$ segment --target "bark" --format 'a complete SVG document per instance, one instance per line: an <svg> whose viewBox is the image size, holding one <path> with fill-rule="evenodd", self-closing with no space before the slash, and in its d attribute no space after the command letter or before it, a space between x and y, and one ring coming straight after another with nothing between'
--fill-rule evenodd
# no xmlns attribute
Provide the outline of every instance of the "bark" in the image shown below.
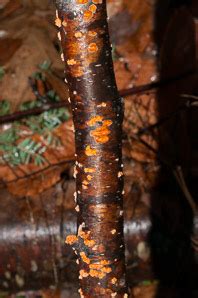
<svg viewBox="0 0 198 298"><path fill-rule="evenodd" d="M73 252L70 247L65 245L63 240L67 234L73 234L76 230L76 214L74 210L73 192L75 188L74 181L64 182L64 186L60 183L35 198L15 197L11 195L5 190L1 190L0 197L0 291L16 292L20 290L33 290L47 288L51 286L63 288L67 286L77 287L77 266ZM179 275L175 270L182 269L182 277L185 271L189 279L194 273L197 281L197 275L194 267L189 265L192 254L190 247L191 228L189 223L193 220L189 213L190 221L186 217L186 206L183 211L180 196L175 202L175 194L165 196L161 195L156 198L156 205L152 207L152 212L156 215L150 215L151 210L139 198L140 193L126 194L125 207L125 220L124 231L126 247L127 274L130 287L142 281L160 277L155 274L151 256L155 257L155 266L161 267L167 277L171 275L173 282ZM195 217L194 229L196 236L198 233L198 217ZM175 244L175 248L171 258L169 254L170 249ZM149 243L152 235L154 244ZM183 266L173 266L173 262ZM167 274L167 266L172 270ZM198 248L195 256L198 260ZM144 196L144 200L149 199Z"/></svg>
<svg viewBox="0 0 198 298"><path fill-rule="evenodd" d="M51 286L63 288L67 284L77 288L78 273L77 275L77 266L73 252L63 241L66 235L75 233L76 229L76 213L74 209L73 192L75 188L74 182L67 182L64 187L67 191L65 196L60 184L38 196L34 198L16 198L7 192L1 190L0 203L0 291L8 291L11 293L21 290L33 290L47 288ZM152 277L150 263L149 259L145 260L138 257L137 250L141 243L145 243L147 238L150 225L148 210L139 205L136 209L137 216L133 216L131 212L126 212L125 233L129 281L130 286L133 282L141 281ZM132 203L128 202L124 210L130 209L134 207ZM130 266L136 263L136 267ZM5 213L5 209L10 211Z"/></svg>
<svg viewBox="0 0 198 298"><path fill-rule="evenodd" d="M122 157L121 153L122 145L123 104L118 92L115 81L108 30L106 10L106 1L98 0L91 1L85 0L56 0L57 10L56 24L60 30L58 35L61 41L65 66L66 78L69 86L75 131L76 153L76 191L75 195L77 203L76 208L78 215L78 234L67 236L66 243L71 244L76 253L79 266L80 293L81 297L128 297L125 274L125 264L123 230L123 184Z"/></svg>

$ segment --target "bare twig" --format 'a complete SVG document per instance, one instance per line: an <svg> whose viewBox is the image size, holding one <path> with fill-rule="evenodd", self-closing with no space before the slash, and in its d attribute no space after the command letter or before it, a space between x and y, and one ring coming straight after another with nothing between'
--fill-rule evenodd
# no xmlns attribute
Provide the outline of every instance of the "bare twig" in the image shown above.
<svg viewBox="0 0 198 298"><path fill-rule="evenodd" d="M42 173L50 168L57 167L55 166L60 166L66 164L70 162L74 162L74 160L70 160L64 161L64 160L60 162L55 164L51 164L46 167L41 169L25 175L26 176L22 176L18 177L15 179L10 180L6 182L6 186L7 185L11 183L13 183L23 179L26 179L31 178L36 175ZM1 183L3 184L5 183L4 181L0 181L0 185Z"/></svg>
<svg viewBox="0 0 198 298"><path fill-rule="evenodd" d="M182 166L176 166L176 167L173 171L175 177L180 187L188 202L191 208L194 215L197 214L197 207L195 201L192 196L189 190L184 177L183 171L181 167Z"/></svg>
<svg viewBox="0 0 198 298"><path fill-rule="evenodd" d="M0 125L11 122L17 121L27 117L32 116L39 115L46 111L63 107L68 107L68 105L67 101L63 101L59 102L53 103L48 103L41 107L37 108L30 109L25 111L19 111L12 114L5 115L0 117ZM189 76L194 74L195 73L191 71L179 76L175 77L149 84L139 86L127 89L120 90L119 94L123 97L144 93L150 91L154 89L163 87L170 84ZM187 96L182 96L185 97L190 97L190 95L185 95ZM195 102L191 104L196 106Z"/></svg>

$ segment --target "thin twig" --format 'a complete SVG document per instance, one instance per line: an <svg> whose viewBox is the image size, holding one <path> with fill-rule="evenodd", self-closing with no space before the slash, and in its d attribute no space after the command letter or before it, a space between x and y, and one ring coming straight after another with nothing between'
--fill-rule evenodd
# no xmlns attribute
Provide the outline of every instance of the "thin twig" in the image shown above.
<svg viewBox="0 0 198 298"><path fill-rule="evenodd" d="M11 122L17 121L27 117L32 116L39 115L46 111L63 107L67 107L68 105L66 101L62 101L60 102L52 103L48 103L41 107L37 108L30 109L25 111L19 111L12 114L5 115L0 117L0 125Z"/></svg>
<svg viewBox="0 0 198 298"><path fill-rule="evenodd" d="M156 128L157 128L165 123L172 118L176 116L183 111L187 110L188 109L193 106L198 106L198 102L192 101L194 102L191 102L187 101L186 103L179 107L178 108L178 109L170 113L166 116L162 118L155 123L148 126L140 129L137 133L139 135L141 135L147 132L148 131L152 130ZM180 95L183 97L185 96ZM190 97L189 95L188 98ZM194 97L193 95L192 97ZM186 96L187 98L187 95ZM198 98L197 99L198 101Z"/></svg>
<svg viewBox="0 0 198 298"><path fill-rule="evenodd" d="M58 163L49 165L46 167L41 169L25 175L25 176L18 177L17 179L13 179L6 182L6 184L8 184L19 181L20 180L25 179L32 178L32 176L39 174L49 169L50 168L51 168L62 165L66 164L70 162L71 162L75 161L71 159L72 160L62 161ZM0 183L2 183L5 181L0 181Z"/></svg>
<svg viewBox="0 0 198 298"><path fill-rule="evenodd" d="M48 103L43 106L44 107L35 108L24 111L19 111L12 114L5 115L0 117L0 125L20 120L27 117L32 116L39 115L46 111L63 107L68 107L68 105L67 101L62 101L60 102L52 103ZM126 96L134 95L147 92L157 88L160 88L175 82L195 73L194 71L190 71L182 75L153 83L139 86L127 89L120 90L119 94L123 97L128 97Z"/></svg>
<svg viewBox="0 0 198 298"><path fill-rule="evenodd" d="M186 183L184 176L183 171L181 167L182 166L176 166L176 167L173 171L175 177L186 198L191 208L194 215L197 214L197 207L195 201L190 192Z"/></svg>

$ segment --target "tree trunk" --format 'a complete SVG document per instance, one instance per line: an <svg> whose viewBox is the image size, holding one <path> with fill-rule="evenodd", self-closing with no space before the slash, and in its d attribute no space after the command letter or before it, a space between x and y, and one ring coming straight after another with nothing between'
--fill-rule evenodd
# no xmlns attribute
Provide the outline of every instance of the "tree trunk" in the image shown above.
<svg viewBox="0 0 198 298"><path fill-rule="evenodd" d="M62 57L65 62L66 70L66 77L69 86L75 131L76 153L76 167L75 171L76 181L76 190L75 197L77 202L76 209L78 213L78 230L76 235L67 236L66 243L71 244L78 258L80 286L79 292L82 297L128 297L125 276L124 242L123 235L123 199L122 142L122 127L123 113L122 100L119 96L115 81L108 30L106 10L106 1L98 0L89 1L85 0L56 0L57 10L56 24L60 30L58 34L64 51Z"/></svg>

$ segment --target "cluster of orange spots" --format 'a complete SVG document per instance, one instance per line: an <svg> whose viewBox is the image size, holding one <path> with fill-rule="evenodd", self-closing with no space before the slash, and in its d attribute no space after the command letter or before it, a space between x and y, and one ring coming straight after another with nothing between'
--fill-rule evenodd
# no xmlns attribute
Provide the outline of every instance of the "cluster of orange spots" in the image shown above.
<svg viewBox="0 0 198 298"><path fill-rule="evenodd" d="M101 279L105 277L107 275L103 272L102 272L95 270L91 269L89 273L91 277L93 277Z"/></svg>
<svg viewBox="0 0 198 298"><path fill-rule="evenodd" d="M73 66L71 65L75 65L77 62L77 61L73 59L69 59L68 61L67 59L67 64Z"/></svg>
<svg viewBox="0 0 198 298"><path fill-rule="evenodd" d="M86 239L85 238L84 243L86 246L91 248L92 247L95 245L95 241L94 240Z"/></svg>
<svg viewBox="0 0 198 298"><path fill-rule="evenodd" d="M111 132L108 127L112 125L112 121L110 120L104 120L102 124L102 126L96 128L95 130L91 131L90 135L93 137L94 137L95 141L99 143L105 143L109 141L109 136Z"/></svg>
<svg viewBox="0 0 198 298"><path fill-rule="evenodd" d="M102 124L102 125L91 131L90 135L93 137L94 137L95 141L99 143L104 143L108 142L110 133L111 133L108 127L112 125L112 121L110 120L103 120L103 117L101 116L93 116L88 122L87 120L87 125L90 126L94 126L97 122L101 122Z"/></svg>
<svg viewBox="0 0 198 298"><path fill-rule="evenodd" d="M88 51L89 53L93 53L98 51L98 45L97 47L96 43L90 43L88 46Z"/></svg>
<svg viewBox="0 0 198 298"><path fill-rule="evenodd" d="M79 279L85 278L89 276L89 273L82 269L82 270L79 271Z"/></svg>
<svg viewBox="0 0 198 298"><path fill-rule="evenodd" d="M100 4L103 2L100 0L91 1L94 2L89 6L88 11L87 9L84 13L84 21L89 21L93 16L96 12L97 10L97 6L94 4Z"/></svg>
<svg viewBox="0 0 198 298"><path fill-rule="evenodd" d="M87 180L83 180L82 185L83 190L84 189L88 189L89 182Z"/></svg>
<svg viewBox="0 0 198 298"><path fill-rule="evenodd" d="M85 189L89 188L87 186L89 185L89 181L91 181L93 177L92 175L87 175L87 180L83 180L82 184L82 188Z"/></svg>
<svg viewBox="0 0 198 298"><path fill-rule="evenodd" d="M84 171L86 173L93 173L97 170L94 168L85 168Z"/></svg>
<svg viewBox="0 0 198 298"><path fill-rule="evenodd" d="M80 279L85 278L89 276L101 279L105 277L106 275L112 271L112 269L108 266L106 265L109 265L109 262L105 260L103 260L98 263L94 263L90 264L90 259L86 257L87 256L83 253L82 252L83 256L81 256L82 260L89 265L89 272L87 272L84 270L80 270L80 275L79 277ZM114 282L116 283L117 279L115 278Z"/></svg>
<svg viewBox="0 0 198 298"><path fill-rule="evenodd" d="M93 247L95 245L95 241L90 239L90 231L84 232L85 231L81 231L80 230L79 235L84 241L84 244L89 247Z"/></svg>
<svg viewBox="0 0 198 298"><path fill-rule="evenodd" d="M78 240L77 236L73 235L70 235L66 237L65 243L71 245L72 245L78 241Z"/></svg>
<svg viewBox="0 0 198 298"><path fill-rule="evenodd" d="M93 126L98 122L102 122L103 118L104 117L98 115L93 117L88 121L87 122L88 127L89 126Z"/></svg>
<svg viewBox="0 0 198 298"><path fill-rule="evenodd" d="M83 262L87 264L90 264L90 259L88 258L84 252L80 252L80 255Z"/></svg>
<svg viewBox="0 0 198 298"><path fill-rule="evenodd" d="M75 32L75 37L77 38L81 38L82 37L82 33L80 31L76 31L78 32Z"/></svg>
<svg viewBox="0 0 198 298"><path fill-rule="evenodd" d="M117 282L117 277L116 279L115 277L111 279L111 283L115 285Z"/></svg>
<svg viewBox="0 0 198 298"><path fill-rule="evenodd" d="M97 154L97 150L93 148L90 148L92 147L88 145L85 150L85 154L88 156L93 156Z"/></svg>
<svg viewBox="0 0 198 298"><path fill-rule="evenodd" d="M111 268L106 265L109 265L109 261L105 260L103 260L98 263L94 263L89 265L90 271L89 273L91 277L95 277L101 279L105 277L106 275L107 274L111 272L112 270Z"/></svg>

